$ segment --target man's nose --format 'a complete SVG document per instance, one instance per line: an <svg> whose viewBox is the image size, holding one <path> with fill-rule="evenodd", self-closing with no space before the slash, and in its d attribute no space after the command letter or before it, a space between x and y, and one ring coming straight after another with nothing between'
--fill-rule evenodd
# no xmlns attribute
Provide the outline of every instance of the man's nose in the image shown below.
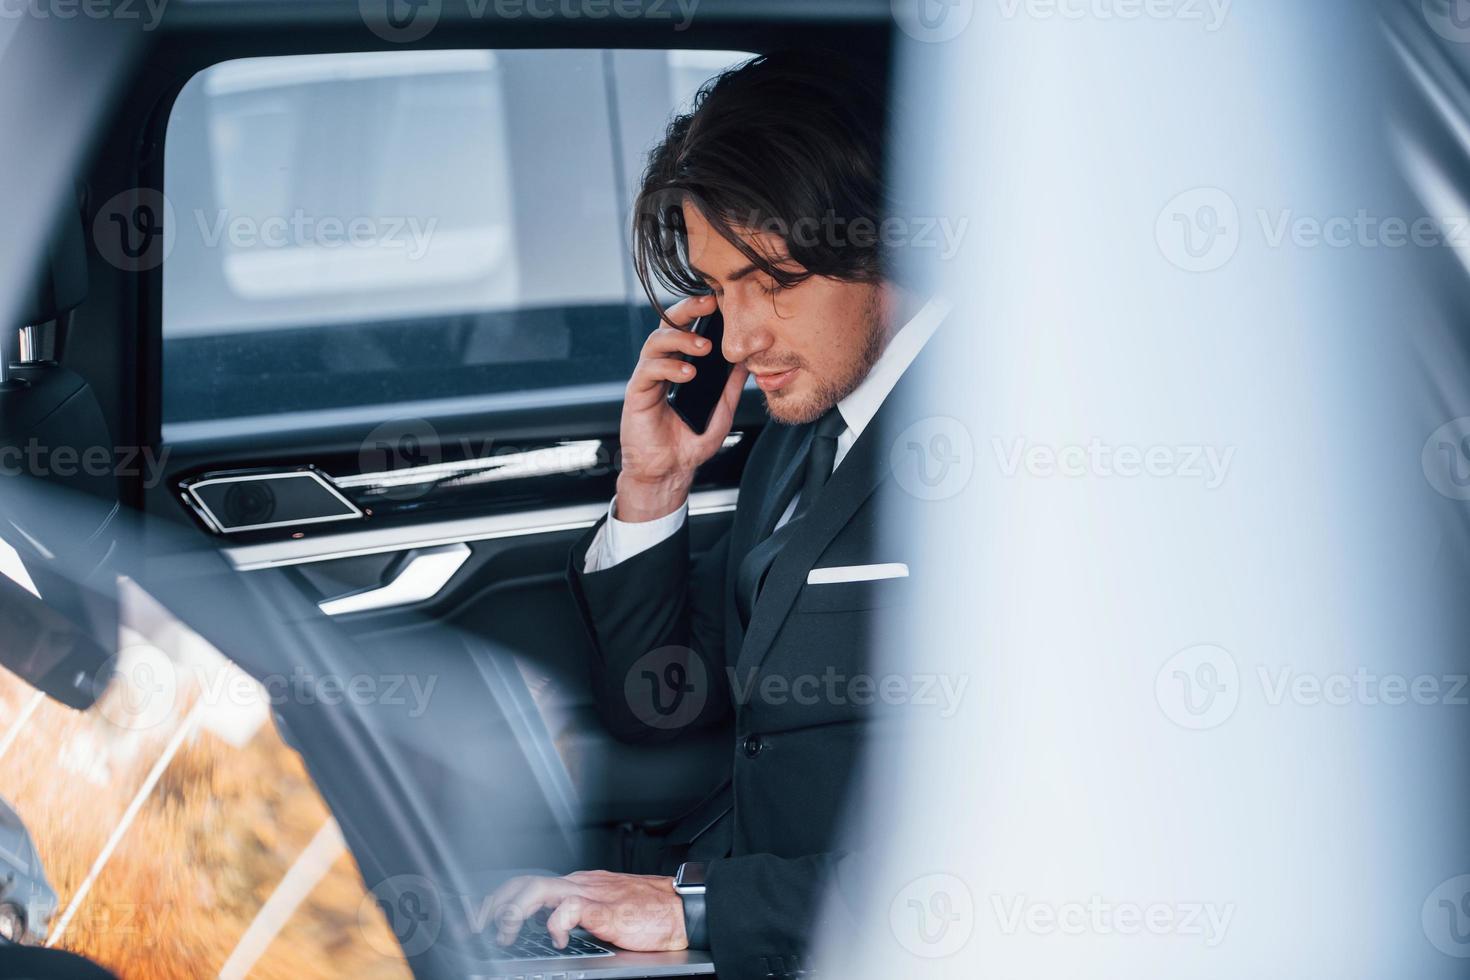
<svg viewBox="0 0 1470 980"><path fill-rule="evenodd" d="M746 312L724 308L723 312L725 321L722 345L722 354L727 361L736 364L741 363L771 346L772 334L759 319Z"/></svg>

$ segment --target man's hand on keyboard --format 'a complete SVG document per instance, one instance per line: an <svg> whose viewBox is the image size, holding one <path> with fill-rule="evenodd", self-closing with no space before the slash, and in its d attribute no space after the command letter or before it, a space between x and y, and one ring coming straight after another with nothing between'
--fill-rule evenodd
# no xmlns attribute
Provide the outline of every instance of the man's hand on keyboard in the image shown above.
<svg viewBox="0 0 1470 980"><path fill-rule="evenodd" d="M632 951L674 951L688 948L681 898L674 892L672 877L623 874L603 871L582 871L562 877L521 876L507 881L491 897L491 906L497 930L497 942L504 947L514 941L523 924L543 908L552 910L546 928L557 948L565 947L572 929L580 927L602 940Z"/></svg>

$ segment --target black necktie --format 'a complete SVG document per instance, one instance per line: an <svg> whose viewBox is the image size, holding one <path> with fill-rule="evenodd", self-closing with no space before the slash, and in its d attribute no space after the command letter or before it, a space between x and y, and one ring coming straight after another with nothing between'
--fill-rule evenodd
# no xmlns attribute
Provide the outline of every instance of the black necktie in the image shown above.
<svg viewBox="0 0 1470 980"><path fill-rule="evenodd" d="M817 421L812 445L807 458L803 483L799 500L792 516L793 520L802 515L817 497L829 479L834 469L838 437L849 427L835 406Z"/></svg>
<svg viewBox="0 0 1470 980"><path fill-rule="evenodd" d="M791 518L756 546L746 557L738 568L736 593L737 609L743 625L748 625L753 607L776 556L794 529L799 519L815 499L830 477L834 467L837 437L848 427L835 407L817 422L812 443L808 451L802 488Z"/></svg>

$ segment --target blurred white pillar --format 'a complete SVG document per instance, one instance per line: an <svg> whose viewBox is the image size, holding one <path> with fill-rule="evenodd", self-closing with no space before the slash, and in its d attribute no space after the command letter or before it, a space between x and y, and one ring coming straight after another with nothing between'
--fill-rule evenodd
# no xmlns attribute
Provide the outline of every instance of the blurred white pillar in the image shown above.
<svg viewBox="0 0 1470 980"><path fill-rule="evenodd" d="M1470 953L1470 838L1464 827L1470 718L1464 610L1470 428L1435 430L1470 411L1464 349L1465 271L1451 242L1403 241L1432 207L1410 192L1392 133L1411 133L1434 158L1446 141L1410 110L1415 94L1375 9L1360 3L925 0L930 18L902 17L900 153L915 214L969 227L961 251L936 273L968 351L931 380L931 413L957 419L970 475L924 506L923 602L895 626L882 670L967 681L954 718L914 705L909 737L875 745L872 796L862 810L881 845L868 862L879 881L863 942L831 951L846 976L1457 976ZM1448 40L1414 2L1391 15L1422 36Z"/></svg>

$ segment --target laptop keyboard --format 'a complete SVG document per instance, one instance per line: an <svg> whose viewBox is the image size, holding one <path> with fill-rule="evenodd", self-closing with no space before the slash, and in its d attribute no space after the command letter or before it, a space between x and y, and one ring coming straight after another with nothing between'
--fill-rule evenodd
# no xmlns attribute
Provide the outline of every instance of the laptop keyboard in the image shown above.
<svg viewBox="0 0 1470 980"><path fill-rule="evenodd" d="M527 923L514 942L507 946L498 948L495 956L500 959L525 960L576 957L613 956L615 952L592 941L576 935L571 936L566 947L560 950L554 946L548 933L542 929L536 929L533 924Z"/></svg>

